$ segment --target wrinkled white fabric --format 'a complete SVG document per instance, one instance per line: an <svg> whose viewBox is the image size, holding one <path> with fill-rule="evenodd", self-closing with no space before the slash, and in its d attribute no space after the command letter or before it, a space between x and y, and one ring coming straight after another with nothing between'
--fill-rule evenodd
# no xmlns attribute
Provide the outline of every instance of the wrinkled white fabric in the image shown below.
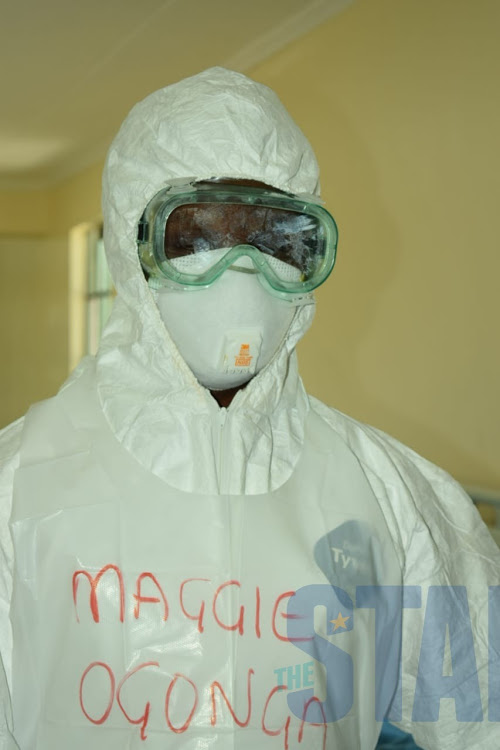
<svg viewBox="0 0 500 750"><path fill-rule="evenodd" d="M499 553L469 500L450 477L390 438L307 397L298 374L294 347L312 320L313 306L300 307L275 357L224 410L197 381L168 334L139 267L135 242L138 218L153 195L175 178L248 177L294 193L318 191L318 171L310 146L271 91L238 74L214 68L150 96L132 110L110 150L104 178L105 241L118 296L96 358L85 359L57 396L33 409L27 419L0 434L0 551L4 561L0 583L0 637L6 679L0 674L3 713L0 722L0 750L12 750L15 736L21 750L113 749L126 747L234 750L285 746L286 701L279 695L263 727L266 692L276 681L273 670L292 670L313 658L270 632L273 595L313 584L335 584L352 594L357 582L467 587L478 677L486 712L488 652L487 585L499 583ZM374 750L378 729L372 709L377 692L370 610L355 610L356 628L327 636L357 658L354 711L349 716L328 726L325 742L321 728L307 727L302 738L299 719L293 716L287 741L290 749L325 747L346 750ZM486 721L457 723L452 704L443 705L439 721L412 723L412 709L425 607L404 610L401 659L403 678L403 727L413 732L419 745L430 750L489 749L500 744L500 724ZM113 694L109 716L103 715L104 675L79 698L80 670L90 662L110 663L118 681L142 663L159 663L160 680L146 670L126 683L121 708ZM218 611L207 597L205 632L179 609L179 582L207 578L212 586L231 581ZM78 591L71 587L71 575L81 570L93 577L109 563L123 571L126 594L122 626L116 587L103 578L99 594L102 622L92 619L84 573ZM142 603L132 595L139 575L153 575L168 590L171 612L167 620L158 617L162 604L158 588L144 590ZM176 705L179 672L199 683L200 701L185 731L179 733L191 705L192 691ZM208 627L217 618L229 622L246 605L246 634ZM247 668L254 667L254 709L247 707ZM238 721L233 717L213 680L225 689ZM166 691L171 698L170 728L165 715ZM151 701L151 716L141 718L146 699ZM10 696L13 684L14 732L10 714ZM15 555L7 526L10 509ZM258 632L258 611L268 631ZM319 669L317 690L325 690ZM14 637L6 616L10 606ZM214 709L209 690L218 695ZM252 590L252 608L245 598Z"/></svg>
<svg viewBox="0 0 500 750"><path fill-rule="evenodd" d="M138 221L148 201L171 181L192 176L199 180L219 177L254 179L291 193L318 193L319 168L309 143L271 90L235 72L214 68L151 95L132 109L109 150L103 181L103 199L105 244L110 266L119 296L99 349L97 375L100 398L107 418L121 441L141 463L178 488L208 492L220 491L212 443L220 418L219 408L208 392L199 385L167 333L139 267L136 242ZM236 396L231 408L229 428L234 452L234 469L226 491L234 493L255 493L279 486L289 475L299 455L308 403L295 366L294 347L311 323L315 308L310 305L298 308L281 348L267 369L264 385L258 377ZM195 452L204 472L191 472L190 459ZM174 450L164 438L169 434L176 436Z"/></svg>
<svg viewBox="0 0 500 750"><path fill-rule="evenodd" d="M273 696L279 671L305 661L314 675L311 654L286 641L281 596L312 583L330 592L329 580L354 595L353 581L400 583L399 563L382 512L355 457L315 413L308 413L303 449L292 476L276 490L250 496L179 491L138 465L117 441L105 421L96 396L94 375L90 366L54 401L39 405L29 412L16 481L16 495L11 524L18 562L11 618L17 638L13 667L14 725L21 746L46 750L63 747L120 750L124 747L177 748L214 746L220 750L276 747L275 731L290 717L289 748L299 748L301 715L287 710L286 695ZM328 729L329 745L362 748L374 745L379 725L373 720L375 693L375 650L370 647L370 613L358 612L355 629L342 642L366 686L356 693L352 711ZM334 569L329 544L348 546L351 554L365 565L358 576L352 564ZM219 449L221 476L231 473L233 454L229 443ZM307 747L322 748L323 733L307 729ZM118 693L111 712L107 714L112 673ZM303 481L312 476L324 479L309 495ZM89 575L96 581L96 603L89 602ZM340 612L332 602L323 630ZM220 695L223 691L241 725L234 721ZM331 501L352 493L348 508ZM143 739L134 721L143 713ZM183 726L193 708L185 733L171 730ZM315 682L322 685L322 671L317 668ZM46 480L55 469L58 475L56 482ZM38 653L37 641L43 642L43 655ZM34 641L32 622L39 623ZM123 581L122 606L118 581ZM150 712L144 713L145 702L150 701ZM127 688L118 687L127 675Z"/></svg>

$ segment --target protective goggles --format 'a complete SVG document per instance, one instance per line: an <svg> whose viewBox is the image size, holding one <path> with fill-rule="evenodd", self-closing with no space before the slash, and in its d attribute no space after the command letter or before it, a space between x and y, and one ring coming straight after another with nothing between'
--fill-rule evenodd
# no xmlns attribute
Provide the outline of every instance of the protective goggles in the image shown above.
<svg viewBox="0 0 500 750"><path fill-rule="evenodd" d="M178 187L170 187L158 193L148 205L139 225L138 243L140 260L153 286L171 286L188 290L211 286L227 269L259 274L259 279L270 292L287 299L307 294L326 280L334 266L338 234L334 219L321 205L305 199L269 189L231 185L192 183Z"/></svg>

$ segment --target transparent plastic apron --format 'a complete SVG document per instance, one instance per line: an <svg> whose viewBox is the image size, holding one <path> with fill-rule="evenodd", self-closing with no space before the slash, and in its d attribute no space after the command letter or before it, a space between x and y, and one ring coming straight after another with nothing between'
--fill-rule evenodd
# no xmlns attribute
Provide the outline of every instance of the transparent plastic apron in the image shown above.
<svg viewBox="0 0 500 750"><path fill-rule="evenodd" d="M100 409L92 377L84 376L51 400L33 408L26 418L20 467L16 474L12 524L16 563L11 619L14 633L13 696L15 735L22 750L206 749L317 748L373 749L380 728L375 719L375 697L387 675L375 675L374 609L348 609L358 584L400 584L400 572L387 528L375 497L355 456L315 413L309 413L303 452L290 480L270 494L229 496L186 493L173 488L142 468L114 437ZM324 645L332 644L352 662L353 686L329 688L335 680ZM301 592L304 623L314 618L314 638L287 641L287 628L304 626L289 610L293 592ZM341 602L332 595L334 585L347 593ZM399 636L396 628L393 636L396 650Z"/></svg>

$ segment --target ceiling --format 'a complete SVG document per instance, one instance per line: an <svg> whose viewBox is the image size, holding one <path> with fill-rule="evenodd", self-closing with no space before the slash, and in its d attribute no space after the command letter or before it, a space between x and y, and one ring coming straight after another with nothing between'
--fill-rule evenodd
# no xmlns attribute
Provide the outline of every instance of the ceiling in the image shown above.
<svg viewBox="0 0 500 750"><path fill-rule="evenodd" d="M3 73L0 82L0 188L10 190L41 188L52 185L102 158L121 121L133 104L154 90L212 65L223 65L243 72L341 10L352 0L151 0L86 0L82 3L63 0L9 0L3 5L0 33L0 62Z"/></svg>

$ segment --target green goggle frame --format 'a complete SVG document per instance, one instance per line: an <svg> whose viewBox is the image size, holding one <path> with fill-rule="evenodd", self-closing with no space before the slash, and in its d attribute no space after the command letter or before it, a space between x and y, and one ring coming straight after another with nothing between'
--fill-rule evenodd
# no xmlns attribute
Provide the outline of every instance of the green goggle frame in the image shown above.
<svg viewBox="0 0 500 750"><path fill-rule="evenodd" d="M310 196L304 197L282 193L272 189L223 184L219 182L198 184L194 182L163 189L150 201L139 224L138 243L140 261L150 280L150 285L158 287L165 286L188 291L209 287L228 269L258 274L260 282L272 293L286 299L307 295L326 280L334 267L338 237L337 227L332 215Z"/></svg>

